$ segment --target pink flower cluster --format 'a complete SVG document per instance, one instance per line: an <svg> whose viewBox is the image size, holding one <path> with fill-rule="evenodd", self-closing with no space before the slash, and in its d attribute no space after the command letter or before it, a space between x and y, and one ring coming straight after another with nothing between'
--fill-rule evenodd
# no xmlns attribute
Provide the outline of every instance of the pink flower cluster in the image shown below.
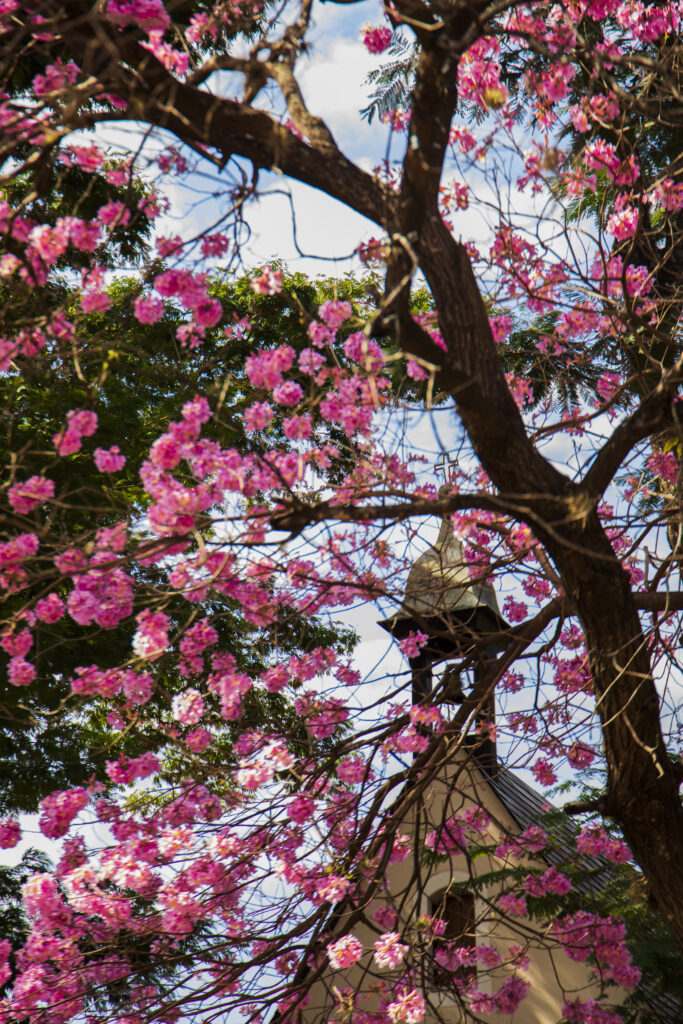
<svg viewBox="0 0 683 1024"><path fill-rule="evenodd" d="M40 546L39 538L34 533L20 533L7 542L0 543L0 586L11 592L18 589L27 582L27 571L22 567L22 563L36 554Z"/></svg>
<svg viewBox="0 0 683 1024"><path fill-rule="evenodd" d="M208 619L203 619L193 625L186 631L179 644L179 648L182 658L179 667L184 674L201 673L204 668L203 652L209 647L215 645L219 635Z"/></svg>
<svg viewBox="0 0 683 1024"><path fill-rule="evenodd" d="M527 914L527 906L526 899L522 896L512 893L508 894L504 894L499 897L498 903L502 911L505 913L517 916L523 916Z"/></svg>
<svg viewBox="0 0 683 1024"><path fill-rule="evenodd" d="M180 303L193 313L192 321L178 328L177 336L181 343L196 344L193 339L203 337L206 329L216 326L223 314L223 308L219 300L212 298L208 292L208 280L206 274L194 274L188 270L180 269L171 269L163 272L154 279L154 288L162 298L177 298ZM159 307L145 306L141 310L143 316L153 316Z"/></svg>
<svg viewBox="0 0 683 1024"><path fill-rule="evenodd" d="M48 839L57 839L66 834L72 821L81 810L87 805L89 798L87 791L82 786L68 790L62 791L56 791L48 795L41 803L41 815L39 821L40 830Z"/></svg>
<svg viewBox="0 0 683 1024"><path fill-rule="evenodd" d="M84 437L90 436L95 433L98 423L97 415L89 410L80 409L67 412L67 424L66 428L54 436L53 440L59 455L64 456L80 451Z"/></svg>
<svg viewBox="0 0 683 1024"><path fill-rule="evenodd" d="M282 288L282 272L274 267L271 266L262 268L261 274L251 280L251 288L255 293L263 295L274 295L279 293Z"/></svg>
<svg viewBox="0 0 683 1024"><path fill-rule="evenodd" d="M658 451L651 454L647 460L647 468L656 476L670 484L675 484L679 473L679 460L673 451L663 452Z"/></svg>
<svg viewBox="0 0 683 1024"><path fill-rule="evenodd" d="M204 702L199 691L193 688L189 688L181 694L174 696L172 703L172 716L183 725L194 725L198 723L204 715L205 707Z"/></svg>
<svg viewBox="0 0 683 1024"><path fill-rule="evenodd" d="M404 656L410 659L418 657L423 647L428 643L429 639L428 635L418 630L414 631L410 630L409 635L399 642L399 647Z"/></svg>
<svg viewBox="0 0 683 1024"><path fill-rule="evenodd" d="M627 863L631 858L631 852L628 846L620 840L611 838L607 835L603 828L598 826L584 826L576 841L577 849L580 853L590 856L602 856L615 863Z"/></svg>
<svg viewBox="0 0 683 1024"><path fill-rule="evenodd" d="M357 962L363 954L364 949L363 945L357 937L353 934L349 934L327 945L327 952L330 964L335 969L343 969L351 966Z"/></svg>
<svg viewBox="0 0 683 1024"><path fill-rule="evenodd" d="M142 706L150 699L153 688L153 679L149 673L138 673L130 669L121 669L101 670L96 666L76 668L74 676L69 680L73 693L84 695L94 694L107 698L123 694L129 706Z"/></svg>
<svg viewBox="0 0 683 1024"><path fill-rule="evenodd" d="M374 27L369 24L365 24L361 31L361 38L364 45L368 52L372 54L376 54L384 52L389 46L391 42L392 34L391 29L387 26L378 26Z"/></svg>
<svg viewBox="0 0 683 1024"><path fill-rule="evenodd" d="M523 883L524 890L528 895L538 897L546 895L564 895L572 890L572 884L570 880L553 866L540 875L527 875Z"/></svg>
<svg viewBox="0 0 683 1024"><path fill-rule="evenodd" d="M126 457L121 452L119 446L114 445L107 449L99 448L95 449L93 456L96 467L101 472L113 473L122 469L126 462Z"/></svg>
<svg viewBox="0 0 683 1024"><path fill-rule="evenodd" d="M392 1024L417 1024L424 1019L425 1012L425 1002L423 997L417 989L402 992L397 999L387 1005L386 1012Z"/></svg>
<svg viewBox="0 0 683 1024"><path fill-rule="evenodd" d="M35 665L18 656L10 659L8 663L7 670L8 679L11 685L18 686L28 686L37 675Z"/></svg>
<svg viewBox="0 0 683 1024"><path fill-rule="evenodd" d="M354 785L360 783L365 777L367 772L369 778L372 778L372 773L369 769L367 764L359 757L349 757L341 761L337 768L337 774L342 781L350 785Z"/></svg>
<svg viewBox="0 0 683 1024"><path fill-rule="evenodd" d="M104 551L92 557L88 571L72 577L75 585L67 600L67 606L70 616L81 625L89 625L94 622L106 629L112 628L132 613L133 607L133 580L120 568L98 569L98 563L108 564L112 557Z"/></svg>
<svg viewBox="0 0 683 1024"><path fill-rule="evenodd" d="M553 923L551 930L561 943L567 956L576 962L584 962L592 955L603 977L612 978L617 984L630 989L638 984L641 974L640 970L632 964L631 955L625 944L625 925L611 917L603 917L584 911L579 911Z"/></svg>
<svg viewBox="0 0 683 1024"><path fill-rule="evenodd" d="M466 994L473 1013L478 1015L496 1013L511 1015L515 1013L528 992L530 987L530 982L515 974L511 974L503 983L499 990L495 993L490 995L475 987L469 989Z"/></svg>
<svg viewBox="0 0 683 1024"><path fill-rule="evenodd" d="M381 968L388 968L393 970L402 964L409 948L407 945L400 943L400 935L396 932L388 932L381 935L374 943L374 959L377 965Z"/></svg>
<svg viewBox="0 0 683 1024"><path fill-rule="evenodd" d="M55 485L52 480L37 476L33 476L22 483L16 484L8 489L8 500L13 509L20 514L24 514L45 503L55 496Z"/></svg>
<svg viewBox="0 0 683 1024"><path fill-rule="evenodd" d="M303 794L299 794L288 804L287 813L289 818L297 823L302 824L310 820L313 815L315 808L315 799L309 795Z"/></svg>
<svg viewBox="0 0 683 1024"><path fill-rule="evenodd" d="M167 648L169 643L168 637L169 621L168 616L162 612L152 612L148 609L144 609L137 617L138 627L134 635L132 644L135 654L140 658L151 661L159 658Z"/></svg>
<svg viewBox="0 0 683 1024"><path fill-rule="evenodd" d="M18 822L14 819L5 819L0 822L0 848L5 849L11 848L17 845L21 838L21 830Z"/></svg>
<svg viewBox="0 0 683 1024"><path fill-rule="evenodd" d="M38 600L35 606L35 613L37 618L41 621L47 623L54 623L63 617L65 613L65 604L58 594L53 592L45 597Z"/></svg>
<svg viewBox="0 0 683 1024"><path fill-rule="evenodd" d="M143 779L153 774L159 770L161 764L155 754L148 752L136 758L130 759L122 756L116 761L106 761L107 776L117 785L127 785L137 779Z"/></svg>
<svg viewBox="0 0 683 1024"><path fill-rule="evenodd" d="M609 1008L603 1007L596 999L583 1000L575 1000L566 1002L563 1007L563 1015L570 1024L623 1024L623 1017L617 1012Z"/></svg>
<svg viewBox="0 0 683 1024"><path fill-rule="evenodd" d="M162 0L107 0L106 9L106 15L112 22L123 27L132 24L148 32L153 31L163 31L167 29L170 23L170 18Z"/></svg>

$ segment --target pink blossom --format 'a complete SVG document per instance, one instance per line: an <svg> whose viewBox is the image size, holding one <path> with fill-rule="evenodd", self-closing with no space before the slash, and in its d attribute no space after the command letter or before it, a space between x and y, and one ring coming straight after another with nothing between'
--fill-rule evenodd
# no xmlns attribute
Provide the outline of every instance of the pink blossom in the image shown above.
<svg viewBox="0 0 683 1024"><path fill-rule="evenodd" d="M116 472L122 469L126 462L126 456L121 454L120 449L117 445L113 445L110 449L96 448L93 454L94 461L97 468L100 472L105 472L109 473Z"/></svg>
<svg viewBox="0 0 683 1024"><path fill-rule="evenodd" d="M429 371L424 368L414 359L408 359L406 362L406 371L408 376L412 379L418 381L429 379Z"/></svg>
<svg viewBox="0 0 683 1024"><path fill-rule="evenodd" d="M364 45L368 52L372 54L381 53L385 51L391 43L392 33L390 28L386 26L382 26L374 27L369 24L365 24L361 31L361 38Z"/></svg>
<svg viewBox="0 0 683 1024"><path fill-rule="evenodd" d="M287 810L287 814L290 819L302 824L312 818L315 807L315 800L310 796L303 794L298 794L288 805Z"/></svg>
<svg viewBox="0 0 683 1024"><path fill-rule="evenodd" d="M137 779L143 779L157 772L161 766L158 759L152 752L147 752L136 758L129 759L122 756L116 761L106 761L107 774L116 785L127 785Z"/></svg>
<svg viewBox="0 0 683 1024"><path fill-rule="evenodd" d="M139 322L152 324L158 321L164 314L164 307L161 300L153 296L138 296L135 301L134 306L134 315Z"/></svg>
<svg viewBox="0 0 683 1024"><path fill-rule="evenodd" d="M53 442L59 455L66 456L79 451L82 445L82 435L71 429L68 428L54 435Z"/></svg>
<svg viewBox="0 0 683 1024"><path fill-rule="evenodd" d="M392 1024L418 1024L425 1017L425 1005L424 998L415 988L400 995L398 999L387 1005L387 1013Z"/></svg>
<svg viewBox="0 0 683 1024"><path fill-rule="evenodd" d="M21 830L18 822L14 819L5 819L0 821L0 848L4 849L8 849L17 845L21 838Z"/></svg>
<svg viewBox="0 0 683 1024"><path fill-rule="evenodd" d="M164 30L170 25L170 18L165 8L163 0L107 0L106 9L106 16L113 22L122 26L133 24L146 31L155 31Z"/></svg>
<svg viewBox="0 0 683 1024"><path fill-rule="evenodd" d="M300 354L298 358L298 365L302 373L313 376L318 372L325 362L325 356L311 348L305 348Z"/></svg>
<svg viewBox="0 0 683 1024"><path fill-rule="evenodd" d="M287 686L290 681L290 676L289 671L286 665L281 664L268 669L264 672L262 677L268 691L271 692L279 692Z"/></svg>
<svg viewBox="0 0 683 1024"><path fill-rule="evenodd" d="M288 417L283 420L283 431L286 437L292 440L304 440L310 438L312 431L312 422L310 414L306 413L301 415Z"/></svg>
<svg viewBox="0 0 683 1024"><path fill-rule="evenodd" d="M505 600L503 607L503 613L510 623L517 623L522 621L527 617L528 609L526 603L515 600L512 596L508 596Z"/></svg>
<svg viewBox="0 0 683 1024"><path fill-rule="evenodd" d="M414 631L410 630L409 635L399 642L399 647L404 656L410 659L417 658L424 646L428 643L429 639L428 635L418 630Z"/></svg>
<svg viewBox="0 0 683 1024"><path fill-rule="evenodd" d="M292 366L295 354L293 349L289 346L284 345L270 351L264 351L249 357L245 360L245 367L248 378L253 387L272 389L282 382L282 374Z"/></svg>
<svg viewBox="0 0 683 1024"><path fill-rule="evenodd" d="M653 198L660 203L664 209L671 211L679 210L683 208L683 183L676 184L671 178L666 178L656 185L652 194Z"/></svg>
<svg viewBox="0 0 683 1024"><path fill-rule="evenodd" d="M251 433L266 429L272 421L274 416L274 412L271 405L266 402L257 402L248 407L244 413L245 430Z"/></svg>
<svg viewBox="0 0 683 1024"><path fill-rule="evenodd" d="M65 835L73 819L88 803L88 793L84 788L78 787L69 790L53 792L41 802L41 814L39 825L41 831L48 839L57 839Z"/></svg>
<svg viewBox="0 0 683 1024"><path fill-rule="evenodd" d="M59 454L63 456L72 454L80 449L83 437L90 436L95 433L98 425L98 419L96 414L90 410L78 409L67 412L67 425L66 429L55 435L53 441Z"/></svg>
<svg viewBox="0 0 683 1024"><path fill-rule="evenodd" d="M78 66L72 61L66 64L59 59L53 63L47 65L44 74L39 74L34 77L32 84L33 92L37 96L56 91L63 90L76 81L80 70Z"/></svg>
<svg viewBox="0 0 683 1024"><path fill-rule="evenodd" d="M327 952L330 964L334 969L343 969L351 966L357 962L363 954L363 945L356 936L351 933L327 945Z"/></svg>
<svg viewBox="0 0 683 1024"><path fill-rule="evenodd" d="M148 660L156 660L162 655L168 646L168 636L169 618L162 612L153 613L145 608L137 617L138 628L133 638L133 649L138 657Z"/></svg>
<svg viewBox="0 0 683 1024"><path fill-rule="evenodd" d="M132 613L133 605L133 579L119 568L104 571L94 568L76 578L75 585L67 600L68 611L72 618L81 625L88 625L94 622L106 629L112 628ZM109 560L110 556L105 551L98 555L93 556L93 563L98 557L102 560Z"/></svg>
<svg viewBox="0 0 683 1024"><path fill-rule="evenodd" d="M586 768L592 763L595 758L595 751L585 744L576 741L570 748L567 754L567 759L572 767L579 769Z"/></svg>
<svg viewBox="0 0 683 1024"><path fill-rule="evenodd" d="M620 375L608 372L604 372L600 377L596 385L596 391L603 402L607 403L616 395L622 383L622 378Z"/></svg>
<svg viewBox="0 0 683 1024"><path fill-rule="evenodd" d="M220 320L223 315L223 308L220 302L216 299L208 297L193 307L193 310L195 322L203 328L210 328L215 326Z"/></svg>
<svg viewBox="0 0 683 1024"><path fill-rule="evenodd" d="M189 55L183 50L176 49L169 43L163 41L163 30L148 30L148 40L142 41L140 45L151 52L168 71L182 78L188 73L189 63Z"/></svg>
<svg viewBox="0 0 683 1024"><path fill-rule="evenodd" d="M303 397L304 393L301 385L293 381L285 381L274 388L272 393L274 401L280 404L287 405L296 405Z"/></svg>
<svg viewBox="0 0 683 1024"><path fill-rule="evenodd" d="M122 202L116 201L110 201L99 208L97 215L99 221L104 224L111 227L118 226L124 226L128 224L130 220L130 211Z"/></svg>
<svg viewBox="0 0 683 1024"><path fill-rule="evenodd" d="M24 657L32 647L33 641L33 637L29 629L25 628L17 632L13 624L6 629L0 635L0 646L11 656L15 656Z"/></svg>
<svg viewBox="0 0 683 1024"><path fill-rule="evenodd" d="M551 71L543 73L538 88L538 93L550 102L556 102L563 99L567 96L569 84L576 73L575 68L568 64L556 65Z"/></svg>
<svg viewBox="0 0 683 1024"><path fill-rule="evenodd" d="M328 875L316 882L316 889L317 895L320 901L335 903L339 901L346 895L350 888L350 882L345 878L335 875Z"/></svg>
<svg viewBox="0 0 683 1024"><path fill-rule="evenodd" d="M570 1024L623 1024L623 1017L615 1011L605 1007L593 998L585 1001L579 1000L573 1000L565 1003L562 1010L563 1016Z"/></svg>
<svg viewBox="0 0 683 1024"><path fill-rule="evenodd" d="M495 995L495 1001L498 1012L503 1014L510 1015L514 1014L522 1001L531 987L531 983L527 980L523 979L517 975L512 975L506 979L501 987Z"/></svg>
<svg viewBox="0 0 683 1024"><path fill-rule="evenodd" d="M428 833L425 838L425 846L437 853L443 855L462 852L467 847L467 828L457 815L447 820L441 827Z"/></svg>
<svg viewBox="0 0 683 1024"><path fill-rule="evenodd" d="M638 208L627 205L626 201L620 201L624 198L620 196L615 205L614 211L609 217L607 223L607 230L612 233L617 241L622 241L632 237L635 233L637 229L639 217Z"/></svg>
<svg viewBox="0 0 683 1024"><path fill-rule="evenodd" d="M509 894L505 894L499 897L498 903L502 911L509 914L517 916L524 916L527 912L527 905L524 897L520 895Z"/></svg>
<svg viewBox="0 0 683 1024"><path fill-rule="evenodd" d="M82 293L80 299L80 304L85 313L99 313L108 310L111 306L111 299L106 291L95 289L90 289ZM59 454L70 454L70 451L64 451ZM71 450L78 450L77 448Z"/></svg>
<svg viewBox="0 0 683 1024"><path fill-rule="evenodd" d="M340 762L337 768L337 773L340 779L347 784L354 785L360 783L365 777L368 772L368 767L361 757L352 757L344 759Z"/></svg>
<svg viewBox="0 0 683 1024"><path fill-rule="evenodd" d="M35 612L38 619L47 623L54 623L63 617L65 613L65 605L62 599L55 593L51 593L36 603Z"/></svg>
<svg viewBox="0 0 683 1024"><path fill-rule="evenodd" d="M172 703L172 714L175 719L185 725L194 725L198 723L203 716L205 708L201 694L195 689L189 688L181 694L174 696Z"/></svg>
<svg viewBox="0 0 683 1024"><path fill-rule="evenodd" d="M647 458L647 467L654 475L659 477L668 483L675 484L677 480L679 471L679 459L673 451L667 452L660 452L654 452Z"/></svg>
<svg viewBox="0 0 683 1024"><path fill-rule="evenodd" d="M627 863L631 858L631 852L628 846L620 840L609 837L603 828L596 826L585 826L576 840L577 850L582 854L595 857L602 856L615 863Z"/></svg>
<svg viewBox="0 0 683 1024"><path fill-rule="evenodd" d="M531 769L535 777L539 783L544 786L553 786L557 781L557 776L551 764L544 757L539 757L534 764Z"/></svg>
<svg viewBox="0 0 683 1024"><path fill-rule="evenodd" d="M229 241L226 235L219 233L205 235L202 239L201 246L201 253L204 258L220 256L224 255L228 251L229 245Z"/></svg>
<svg viewBox="0 0 683 1024"><path fill-rule="evenodd" d="M8 489L8 499L10 504L17 513L22 514L29 512L54 497L55 491L55 485L52 480L37 476L33 476L24 482L16 484Z"/></svg>
<svg viewBox="0 0 683 1024"><path fill-rule="evenodd" d="M352 308L350 303L345 300L327 300L320 305L318 312L320 318L331 330L335 330L351 317L352 313Z"/></svg>
<svg viewBox="0 0 683 1024"><path fill-rule="evenodd" d="M350 335L344 343L343 349L346 356L359 364L368 372L377 372L384 364L385 360L383 352L376 341L367 337L361 330Z"/></svg>
<svg viewBox="0 0 683 1024"><path fill-rule="evenodd" d="M272 266L263 268L260 275L252 279L251 284L251 288L255 293L265 295L273 295L279 293L282 287L282 272Z"/></svg>
<svg viewBox="0 0 683 1024"><path fill-rule="evenodd" d="M196 753L200 753L206 749L210 744L212 740L211 734L205 729L201 727L188 733L185 738L185 742L189 749Z"/></svg>
<svg viewBox="0 0 683 1024"><path fill-rule="evenodd" d="M388 967L390 969L394 969L402 963L408 950L409 946L399 943L400 935L396 932L389 932L381 935L374 943L374 960L380 968Z"/></svg>
<svg viewBox="0 0 683 1024"><path fill-rule="evenodd" d="M315 320L308 325L307 333L315 348L321 348L335 340L335 332L331 330L319 321Z"/></svg>
<svg viewBox="0 0 683 1024"><path fill-rule="evenodd" d="M554 867L550 867L541 875L527 875L523 884L523 888L528 895L535 896L542 896L548 894L564 895L572 889L571 881Z"/></svg>
<svg viewBox="0 0 683 1024"><path fill-rule="evenodd" d="M238 770L235 777L238 784L248 791L253 791L268 782L273 778L274 771L272 766L263 760L256 760L242 759Z"/></svg>
<svg viewBox="0 0 683 1024"><path fill-rule="evenodd" d="M580 106L575 104L575 105L570 106L569 111L573 126L578 131L584 133L588 132L590 129L590 124L585 112Z"/></svg>
<svg viewBox="0 0 683 1024"><path fill-rule="evenodd" d="M524 687L524 676L520 673L506 672L501 681L502 688L508 692L516 693Z"/></svg>
<svg viewBox="0 0 683 1024"><path fill-rule="evenodd" d="M11 684L15 686L28 686L36 676L36 669L34 665L21 657L17 656L10 659L7 669L8 679Z"/></svg>

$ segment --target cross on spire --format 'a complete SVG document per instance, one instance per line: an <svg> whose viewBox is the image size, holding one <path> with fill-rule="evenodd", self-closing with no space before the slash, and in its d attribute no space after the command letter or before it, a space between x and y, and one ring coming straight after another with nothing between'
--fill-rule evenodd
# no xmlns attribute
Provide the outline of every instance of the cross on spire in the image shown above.
<svg viewBox="0 0 683 1024"><path fill-rule="evenodd" d="M455 474L455 469L458 465L458 459L449 452L443 451L434 464L434 469L437 476L443 474L444 483L450 482L453 478Z"/></svg>

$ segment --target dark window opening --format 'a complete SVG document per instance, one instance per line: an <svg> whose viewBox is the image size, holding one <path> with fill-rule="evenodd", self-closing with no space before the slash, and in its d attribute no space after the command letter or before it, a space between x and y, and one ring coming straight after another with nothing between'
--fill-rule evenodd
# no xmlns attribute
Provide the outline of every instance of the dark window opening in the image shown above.
<svg viewBox="0 0 683 1024"><path fill-rule="evenodd" d="M443 921L445 926L443 933L433 943L432 975L433 983L440 988L449 988L459 981L465 984L476 975L475 899L472 893L465 891L447 891L430 901L430 912L432 916Z"/></svg>

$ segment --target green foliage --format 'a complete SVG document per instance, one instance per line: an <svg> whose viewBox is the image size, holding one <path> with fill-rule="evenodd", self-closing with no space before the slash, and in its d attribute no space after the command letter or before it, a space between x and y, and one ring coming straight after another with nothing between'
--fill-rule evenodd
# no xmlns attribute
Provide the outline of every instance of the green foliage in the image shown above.
<svg viewBox="0 0 683 1024"><path fill-rule="evenodd" d="M392 59L381 67L373 70L368 75L367 82L375 88L370 103L360 112L371 124L375 116L381 118L395 110L405 107L411 94L414 74L419 53L419 45L415 42L411 42L400 32L394 32L388 54Z"/></svg>
<svg viewBox="0 0 683 1024"><path fill-rule="evenodd" d="M55 481L58 501L46 523L37 512L25 517L25 529L37 529L41 538L41 572L35 585L8 598L5 615L11 617L53 590L65 598L69 589L50 561L68 542L90 552L98 530L128 521L142 540L147 500L138 475L152 443L196 394L207 394L215 413L203 432L206 437L243 453L259 454L266 438L244 433L244 408L267 395L255 392L244 373L244 359L254 348L290 344L297 352L310 344L306 328L319 303L329 297L348 298L358 305L358 322L367 299L363 284L352 280L309 283L302 275L292 275L279 295L259 296L250 289L248 277L236 282L217 276L212 290L225 306L225 317L196 350L183 349L175 339L181 313L171 304L157 324L141 324L133 317L132 304L140 285L133 279L117 279L110 288L111 309L103 314L84 314L77 305L77 294L58 281L27 294L5 295L8 309L20 307L27 319L38 312L63 309L78 327L74 346L51 339L22 374L10 372L0 377L0 399L7 412L0 435L0 461L13 474L15 453L22 453L17 480L45 471ZM0 750L5 768L0 775L0 813L34 809L45 794L96 779L106 781L105 761L167 745L170 698L186 685L169 655L154 663L155 695L139 715L139 727L121 735L108 724L107 714L116 708L116 702L89 701L87 705L70 695L69 679L79 666L115 667L130 657L134 623L129 619L113 630L79 626L68 617L54 624L37 623L31 659L38 667L38 679L26 690L2 684ZM176 636L200 613L210 616L219 635L218 649L233 654L240 668L258 675L277 651L280 657L325 645L348 652L356 641L352 632L294 612L275 630L246 623L236 602L212 592L195 611L180 597L163 601ZM247 695L241 728L260 728L273 719L286 722L297 743L310 744L287 701L279 695L254 690ZM59 458L51 439L63 428L65 410L92 407L98 414L99 428L78 453ZM209 720L223 731L214 753L201 757L207 775L230 759L233 731L209 700ZM129 567L141 593L153 602L169 572L166 564L141 565L133 559ZM353 451L344 434L315 422L316 440L337 442L341 455L329 472L337 480L347 472ZM93 448L118 443L129 460L122 471L112 476L98 472L92 457ZM252 336L227 341L222 327L248 316L253 326ZM268 429L268 446L290 450L279 414ZM174 755L168 763L168 781L182 776L182 759ZM210 543L213 519L204 528L204 542Z"/></svg>

